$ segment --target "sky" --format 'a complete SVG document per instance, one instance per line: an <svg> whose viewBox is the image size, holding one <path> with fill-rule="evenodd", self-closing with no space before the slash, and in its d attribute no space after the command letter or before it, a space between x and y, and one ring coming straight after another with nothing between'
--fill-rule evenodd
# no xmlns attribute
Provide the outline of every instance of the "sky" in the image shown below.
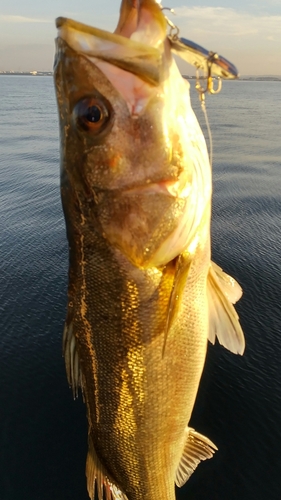
<svg viewBox="0 0 281 500"><path fill-rule="evenodd" d="M281 0L197 0L162 0L162 5L175 9L175 15L169 14L170 19L180 28L180 35L199 44L207 49L218 53L236 65L241 75L281 75ZM113 31L118 19L120 0L1 0L0 7L0 71L51 71L53 66L54 48L54 40L56 36L55 18L59 16L68 17L102 29ZM195 74L188 64L180 69L186 74Z"/></svg>

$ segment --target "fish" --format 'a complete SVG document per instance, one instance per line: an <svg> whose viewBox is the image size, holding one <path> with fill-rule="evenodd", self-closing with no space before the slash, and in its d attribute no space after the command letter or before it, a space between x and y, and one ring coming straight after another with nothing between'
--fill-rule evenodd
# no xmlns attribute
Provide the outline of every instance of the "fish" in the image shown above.
<svg viewBox="0 0 281 500"><path fill-rule="evenodd" d="M88 453L86 463L87 487L90 499L123 500L175 500L175 484L182 487L202 460L212 458L217 448L213 442L189 425L205 361L208 339L213 343L216 339L233 353L242 354L244 350L244 337L234 305L243 293L238 283L211 260L210 237L212 178L206 142L190 103L189 82L182 77L176 65L167 32L167 21L157 0L122 0L116 31L112 33L61 17L56 20L57 32L54 74L60 129L60 157L61 195L69 248L68 304L63 337L63 345L67 376L75 398L81 388L88 418Z"/></svg>

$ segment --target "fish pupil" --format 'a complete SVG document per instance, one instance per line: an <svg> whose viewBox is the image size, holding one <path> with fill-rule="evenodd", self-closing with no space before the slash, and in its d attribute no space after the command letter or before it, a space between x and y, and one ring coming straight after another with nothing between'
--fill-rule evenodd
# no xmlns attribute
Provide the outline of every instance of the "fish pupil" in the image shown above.
<svg viewBox="0 0 281 500"><path fill-rule="evenodd" d="M92 123L96 123L100 121L102 117L102 113L100 108L94 105L89 107L88 108L86 114L86 116L85 116L88 121Z"/></svg>
<svg viewBox="0 0 281 500"><path fill-rule="evenodd" d="M82 99L77 102L73 110L73 122L76 127L82 132L86 132L91 134L91 137L96 136L105 130L110 120L110 106L106 101L95 96L90 96Z"/></svg>

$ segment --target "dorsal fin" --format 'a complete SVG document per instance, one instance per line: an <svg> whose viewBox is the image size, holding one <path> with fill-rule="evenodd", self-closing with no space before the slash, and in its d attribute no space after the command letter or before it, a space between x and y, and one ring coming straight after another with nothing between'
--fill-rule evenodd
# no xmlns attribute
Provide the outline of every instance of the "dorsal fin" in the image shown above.
<svg viewBox="0 0 281 500"><path fill-rule="evenodd" d="M101 463L95 451L91 438L89 436L89 446L86 464L87 487L89 496L91 500L95 500L95 492L97 491L98 500L128 500L126 495L121 491L111 479L108 474L104 467Z"/></svg>
<svg viewBox="0 0 281 500"><path fill-rule="evenodd" d="M243 354L245 347L245 339L239 321L238 315L233 305L242 295L242 290L239 284L230 276L223 272L221 268L214 263L211 263L208 276L207 288L209 308L209 341L214 344L217 336L219 343L235 354Z"/></svg>
<svg viewBox="0 0 281 500"><path fill-rule="evenodd" d="M212 458L217 448L208 438L197 432L193 429L187 427L185 431L186 437L184 449L176 474L175 482L177 486L181 487L187 481L198 465L201 461Z"/></svg>
<svg viewBox="0 0 281 500"><path fill-rule="evenodd" d="M81 380L82 380L81 374L80 363L78 354L76 346L76 339L73 330L73 325L72 321L69 325L65 324L63 335L63 352L65 359L66 370L67 374L67 378L70 386L72 387L74 399L78 398L78 388L82 386Z"/></svg>

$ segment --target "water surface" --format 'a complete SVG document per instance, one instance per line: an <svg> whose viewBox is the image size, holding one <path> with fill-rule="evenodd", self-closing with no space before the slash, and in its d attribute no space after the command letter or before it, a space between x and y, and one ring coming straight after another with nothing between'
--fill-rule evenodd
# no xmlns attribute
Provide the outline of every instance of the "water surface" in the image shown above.
<svg viewBox="0 0 281 500"><path fill-rule="evenodd" d="M1 99L0 104L0 253L1 293L0 379L0 500L88 500L84 470L87 447L87 427L85 410L81 397L74 402L67 384L61 349L61 337L66 308L67 262L67 246L59 190L59 150L57 113L52 78L0 76ZM281 286L281 262L280 258L281 226L280 171L281 163L281 84L277 82L226 82L220 95L207 98L207 107L213 135L214 151L214 189L212 231L214 260L241 283L245 293L237 307L246 336L247 347L244 357L234 356L219 345L209 347L208 357L191 423L196 430L205 434L216 443L219 449L213 459L200 465L188 483L177 494L180 500L281 500L281 315L280 308ZM194 108L200 113L198 99L193 91Z"/></svg>

